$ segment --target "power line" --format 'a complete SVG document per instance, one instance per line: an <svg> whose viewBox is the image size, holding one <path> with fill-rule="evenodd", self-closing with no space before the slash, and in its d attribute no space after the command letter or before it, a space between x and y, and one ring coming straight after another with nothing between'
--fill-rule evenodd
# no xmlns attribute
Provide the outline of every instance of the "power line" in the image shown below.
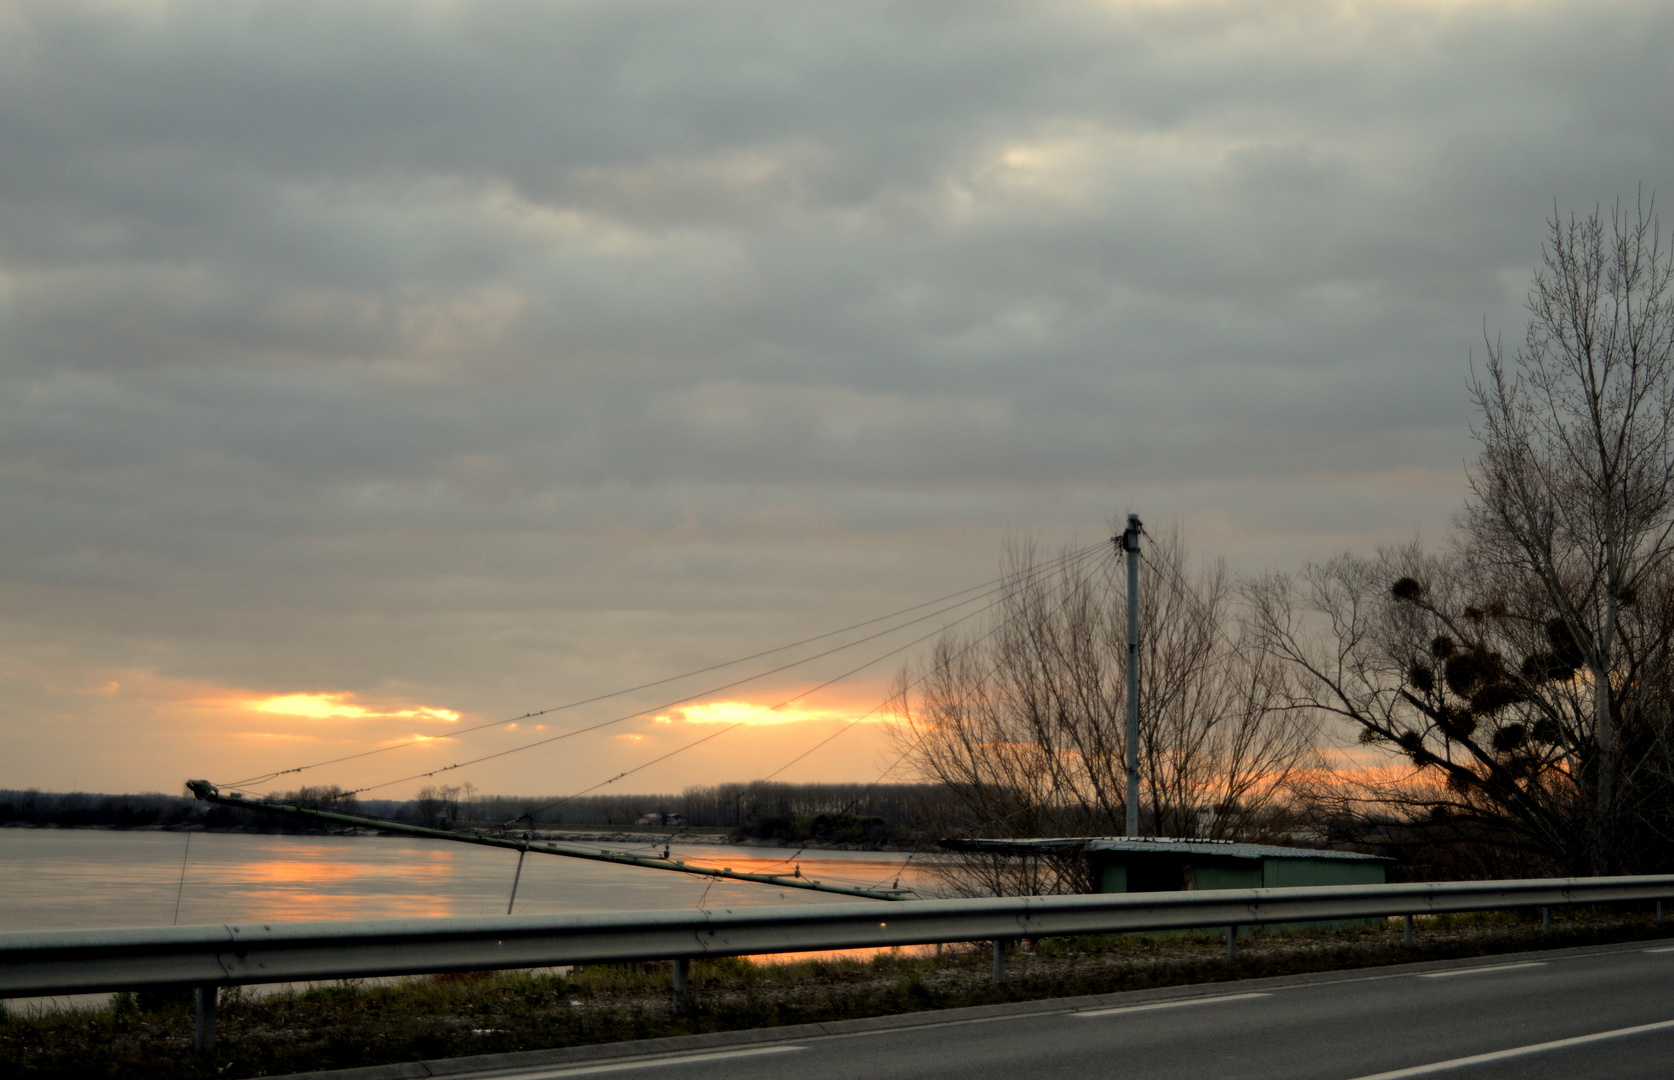
<svg viewBox="0 0 1674 1080"><path fill-rule="evenodd" d="M848 720L835 731L773 771L747 785L736 798L741 799L782 772L830 743L885 707L890 699L886 699L862 715ZM1084 560L1103 547L1103 542L1053 560L1040 569L1066 570ZM1010 615L982 635L968 643L957 655L962 656L999 632L1009 620ZM850 810L903 761L910 752L910 747L882 774L867 787L856 800L851 801ZM907 690L922 683L930 676L928 672L908 684ZM1020 580L1026 580L1037 572L1032 568L1016 577ZM983 610L991 610L997 603ZM572 799L586 792L568 797Z"/></svg>
<svg viewBox="0 0 1674 1080"><path fill-rule="evenodd" d="M847 804L851 813L865 797L906 761L918 746L914 744L908 746L858 795ZM1073 555L1077 562L1093 551L1102 549L1107 541L1103 541ZM1071 597L1067 593L1059 602L1054 612L1061 612L1068 603ZM999 820L1005 820L1031 808L1035 804L1030 804ZM1003 621L983 637L990 637L1005 625ZM1107 577L1113 572L1114 562L1105 564ZM1069 565L1066 559L1060 558L1058 562L1063 564L1061 568L1068 569ZM978 643L973 642L967 649ZM918 682L924 681L922 676Z"/></svg>
<svg viewBox="0 0 1674 1080"><path fill-rule="evenodd" d="M192 836L192 832L189 825L186 829L186 841L178 887L177 896L172 925L178 925L178 918L180 912Z"/></svg>
<svg viewBox="0 0 1674 1080"><path fill-rule="evenodd" d="M750 676L690 694L649 709L638 710L601 723L576 729L520 747L404 778L408 780L431 777L436 774L582 734L737 687L861 645L983 599L1004 588L1010 579L1003 577L946 596L795 643L759 652L753 655L617 691L456 731L449 737L454 738L622 696L696 675L721 669L883 622L970 592L975 594L938 610L856 640ZM431 743L435 739L422 738L218 785L233 791L282 776L362 758L400 748ZM1059 558L1058 562L1081 557L1103 545L1092 546ZM391 781L344 794L356 794L403 781Z"/></svg>
<svg viewBox="0 0 1674 1080"><path fill-rule="evenodd" d="M1141 561L1150 568L1153 574L1167 584L1178 600L1185 604L1201 609L1205 606L1202 598L1190 595L1185 592L1175 574L1159 565L1145 553L1141 552L1140 557ZM1244 648L1230 636L1218 620L1211 620L1209 624L1213 630L1229 648L1235 653ZM1155 540L1148 531L1144 534Z"/></svg>
<svg viewBox="0 0 1674 1080"><path fill-rule="evenodd" d="M859 723L883 709L887 703L887 699L860 716L851 719L833 733L773 771L753 782L740 793L740 798L851 730ZM1008 616L982 635L968 642L955 656L963 656L999 632L1012 617ZM1101 543L1076 555L1073 562L1064 562L1058 569L1067 570L1103 547ZM904 688L909 690L921 684L930 677L930 672L925 672Z"/></svg>
<svg viewBox="0 0 1674 1080"><path fill-rule="evenodd" d="M1001 601L995 600L983 608L963 616L940 628L895 648L854 668L787 699L744 720L739 721L599 783L552 803L529 812L530 817L545 812L670 758L727 733L809 696L905 650L946 632L961 622L985 613L998 605ZM865 715L869 715L881 708L881 704Z"/></svg>
<svg viewBox="0 0 1674 1080"><path fill-rule="evenodd" d="M689 695L665 704L629 713L604 722L562 733L551 737L457 763L394 780L366 786L341 793L340 797L347 797L414 780L430 778L442 773L455 770L553 743L578 735L598 730L667 708L671 708L697 697L701 697L753 681L773 672L767 672L693 695ZM770 712L780 708L861 670L879 661L922 642L969 618L986 611L997 605L1000 601L991 601L987 606L975 612L962 616L946 626L889 651L844 674L819 685L811 690L795 696L763 712ZM856 645L888 635L906 627L938 616L963 606L972 601L968 600L947 607L932 613L847 644L783 667L776 670L783 670L851 648ZM750 721L740 721L737 727ZM724 733L730 727L714 734ZM706 741L711 735L698 742ZM622 777L618 776L608 783ZM629 772L637 772L637 768Z"/></svg>

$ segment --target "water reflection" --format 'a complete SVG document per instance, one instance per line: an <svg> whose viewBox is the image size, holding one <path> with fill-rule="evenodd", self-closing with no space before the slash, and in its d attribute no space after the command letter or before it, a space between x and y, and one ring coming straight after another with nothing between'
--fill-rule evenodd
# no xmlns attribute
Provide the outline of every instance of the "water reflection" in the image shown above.
<svg viewBox="0 0 1674 1080"><path fill-rule="evenodd" d="M366 898L322 895L291 890L247 890L244 896L254 914L248 918L222 920L229 922L278 922L366 918ZM377 918L441 917L453 914L447 902L431 899L395 896L384 896L378 906Z"/></svg>
<svg viewBox="0 0 1674 1080"><path fill-rule="evenodd" d="M188 851L186 834L89 830L33 830L0 828L0 930L45 930L169 924L177 917L180 924L504 914L518 856L514 852L401 838L260 836L236 834L193 834ZM518 914L796 903L864 902L857 898L532 854L526 861L517 894ZM691 863L753 873L794 873L817 881L863 887L922 885L905 855L869 852L821 852L692 845L673 848L672 857Z"/></svg>
<svg viewBox="0 0 1674 1080"><path fill-rule="evenodd" d="M866 962L880 955L891 955L907 958L938 955L936 944L883 947L873 947L833 950L751 955L743 958L756 963L767 964L789 964L801 961L850 959L860 962Z"/></svg>

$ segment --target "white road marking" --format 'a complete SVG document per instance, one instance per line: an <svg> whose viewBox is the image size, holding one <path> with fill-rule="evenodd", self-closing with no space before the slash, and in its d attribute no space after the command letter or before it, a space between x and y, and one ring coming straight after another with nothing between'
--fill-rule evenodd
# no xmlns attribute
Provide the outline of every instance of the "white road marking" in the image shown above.
<svg viewBox="0 0 1674 1080"><path fill-rule="evenodd" d="M1082 1011L1072 1014L1081 1017L1098 1017L1173 1008L1262 998L1270 995L1264 992L1240 994L1162 1002L1132 1006Z"/></svg>
<svg viewBox="0 0 1674 1080"><path fill-rule="evenodd" d="M1669 947L1664 947L1645 949L1641 951L1647 953L1674 953L1674 946Z"/></svg>
<svg viewBox="0 0 1674 1080"><path fill-rule="evenodd" d="M1545 962L1526 962L1520 963L1451 970L1446 971L1421 973L1416 977L1427 978L1443 978L1536 967L1545 966Z"/></svg>
<svg viewBox="0 0 1674 1080"><path fill-rule="evenodd" d="M1432 1063L1414 1067L1357 1077L1352 1080L1401 1080L1472 1065L1500 1061L1517 1057L1643 1033L1674 1028L1674 1020L1666 1021L1586 1035Z"/></svg>
<svg viewBox="0 0 1674 1080"><path fill-rule="evenodd" d="M548 1069L492 1074L493 1080L555 1080L563 1078L687 1064L691 1063L801 1051L806 1047L778 1045L737 1050L687 1054Z"/></svg>

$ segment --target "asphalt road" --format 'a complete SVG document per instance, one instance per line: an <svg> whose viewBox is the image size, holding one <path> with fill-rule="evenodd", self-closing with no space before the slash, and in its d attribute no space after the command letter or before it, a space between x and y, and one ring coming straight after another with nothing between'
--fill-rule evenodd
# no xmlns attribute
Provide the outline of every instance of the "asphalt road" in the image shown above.
<svg viewBox="0 0 1674 1080"><path fill-rule="evenodd" d="M1674 946L1571 951L1488 959L1465 966L1342 974L1333 981L1300 983L1284 980L1194 988L1187 997L1111 996L1109 1005L1051 1011L985 1010L985 1015L903 1026L735 1046L471 1074L508 1080L603 1076L657 1080L842 1080L1118 1077L1129 1080L1375 1080L1435 1076L1456 1080L1562 1080L1674 1078Z"/></svg>

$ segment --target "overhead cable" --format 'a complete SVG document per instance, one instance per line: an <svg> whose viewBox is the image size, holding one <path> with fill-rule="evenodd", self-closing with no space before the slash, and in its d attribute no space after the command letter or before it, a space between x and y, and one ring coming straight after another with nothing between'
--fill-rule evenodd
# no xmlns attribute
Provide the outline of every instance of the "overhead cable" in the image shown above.
<svg viewBox="0 0 1674 1080"><path fill-rule="evenodd" d="M414 780L425 779L444 773L553 743L615 725L639 717L675 707L698 698L707 697L794 667L841 652L894 633L905 628L940 616L1009 587L1015 579L1005 578L998 587L990 588L984 593L947 606L941 609L845 644L777 668L679 698L650 708L637 710L596 724L574 729L515 747L392 780L369 785L340 793L338 797L348 797ZM846 673L777 705L774 709L780 708L910 647L942 632L949 627L993 608L1000 601L992 601L983 608L961 617L948 625L887 652ZM1078 559L1099 548L1101 544L1065 556L1029 573L1045 573L1070 559ZM260 782L285 773L281 772L238 783L219 785L236 790L248 783ZM369 751L352 757L362 757L375 751ZM916 610L926 605L918 605L905 611Z"/></svg>
<svg viewBox="0 0 1674 1080"><path fill-rule="evenodd" d="M743 726L847 678L879 662L951 629L960 623L992 610L1003 602L1003 598L991 602L983 608L963 616L936 630L898 647L855 668L753 715L583 790L529 812L530 817L557 807L719 736ZM1047 571L1072 566L1103 547L1101 543L1060 557L1044 565L1001 580L1008 586L1015 580L1026 579ZM880 711L887 703L887 699L853 720L844 727L756 784L761 783L828 743L860 721ZM966 650L996 633L1003 621L967 646Z"/></svg>
<svg viewBox="0 0 1674 1080"><path fill-rule="evenodd" d="M647 712L670 708L696 698L709 696L834 654L938 616L984 598L1005 587L1010 578L1002 577L885 615L751 655L615 691L459 730L446 736L454 738L616 698L647 689L729 667L884 622L962 596L966 597L941 609L856 640L720 686L710 688L646 710L637 711L597 725L576 729L530 745L541 745L634 718ZM281 777L404 748L432 743L436 739L425 737L216 785L233 791ZM1081 557L1103 545L1097 544L1059 558L1058 562ZM432 775L424 772L412 778Z"/></svg>

